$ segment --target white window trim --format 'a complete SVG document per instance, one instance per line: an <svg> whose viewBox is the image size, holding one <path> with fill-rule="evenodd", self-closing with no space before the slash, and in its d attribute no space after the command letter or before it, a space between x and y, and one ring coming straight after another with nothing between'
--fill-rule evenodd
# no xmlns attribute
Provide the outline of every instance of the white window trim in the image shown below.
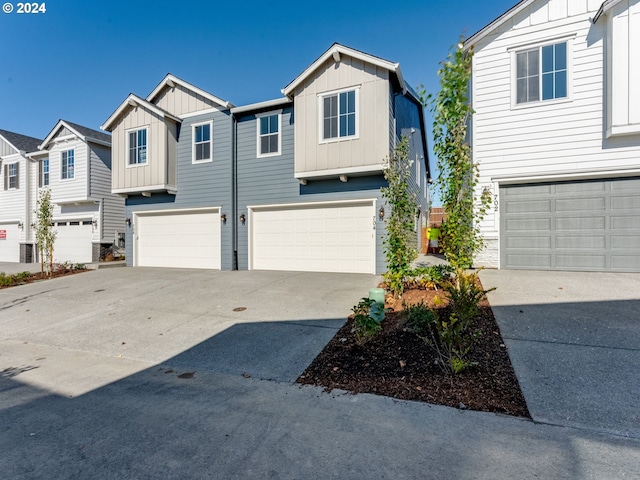
<svg viewBox="0 0 640 480"><path fill-rule="evenodd" d="M257 158L261 158L278 156L282 154L282 114L274 112L268 112L260 115L256 115L256 154ZM275 116L273 115L277 115L278 119L278 148L277 152L266 153L264 154L260 152L261 143L260 124L260 119L266 117Z"/></svg>
<svg viewBox="0 0 640 480"><path fill-rule="evenodd" d="M511 65L511 109L514 110L533 108L543 105L552 105L573 102L573 41L575 35L562 37L547 40L547 41L517 46L509 49ZM540 49L540 62L542 62L542 57L541 53L542 47L558 44L560 43L566 43L567 67L567 96L562 98L542 100L541 90L542 88L542 73L539 71L540 81L540 99L537 101L517 103L517 54L530 50L536 49Z"/></svg>
<svg viewBox="0 0 640 480"><path fill-rule="evenodd" d="M191 132L192 134L191 146L192 154L192 164L212 163L213 159L213 120L202 122L192 124ZM196 160L195 128L204 125L209 125L210 129L210 138L209 142L210 146L210 157L207 159Z"/></svg>
<svg viewBox="0 0 640 480"><path fill-rule="evenodd" d="M40 160L38 166L38 184L42 186L38 188L45 188L50 187L51 183L51 163L49 158L45 158ZM48 183L44 184L44 163L46 160L48 163L48 171L47 173L49 177ZM75 155L74 157L74 171L75 169Z"/></svg>
<svg viewBox="0 0 640 480"><path fill-rule="evenodd" d="M7 184L7 190L19 190L19 170L20 170L19 166L19 162L14 162L10 163L7 163L7 171L6 169L7 175L7 180L6 186ZM16 178L18 182L18 186L11 187L10 182L12 177ZM9 172L10 168L12 167L15 166L16 168L16 175L10 175Z"/></svg>
<svg viewBox="0 0 640 480"><path fill-rule="evenodd" d="M125 160L126 168L135 168L148 166L150 162L150 148L149 135L150 125L145 125L128 129L125 130ZM129 134L134 131L139 131L141 130L146 130L146 136L147 142L146 149L146 162L142 163L130 164L129 161L130 142L129 138Z"/></svg>
<svg viewBox="0 0 640 480"><path fill-rule="evenodd" d="M60 151L60 182L70 182L76 180L76 168L77 164L75 156L75 148L71 148L69 149L65 149ZM63 178L63 153L68 152L73 150L73 157L74 161L73 166L73 177ZM68 166L67 168L67 176L68 174ZM68 160L68 154L67 157ZM51 163L50 166L51 168Z"/></svg>
<svg viewBox="0 0 640 480"><path fill-rule="evenodd" d="M319 144L324 144L359 139L359 135L360 131L359 127L360 119L360 85L357 85L330 91L324 92L317 94L318 99L317 103L318 107L318 134ZM355 134L351 136L339 137L324 139L323 136L324 116L323 99L328 96L338 95L344 92L353 91L355 91Z"/></svg>

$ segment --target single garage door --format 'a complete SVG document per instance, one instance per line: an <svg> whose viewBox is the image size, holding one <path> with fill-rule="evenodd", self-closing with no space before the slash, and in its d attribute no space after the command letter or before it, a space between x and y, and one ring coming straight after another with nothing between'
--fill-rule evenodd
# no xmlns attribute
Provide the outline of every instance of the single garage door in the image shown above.
<svg viewBox="0 0 640 480"><path fill-rule="evenodd" d="M374 201L364 202L294 206L256 207L250 209L251 227L250 253L252 262L250 268L265 270L278 270L365 273L375 273L375 258Z"/></svg>
<svg viewBox="0 0 640 480"><path fill-rule="evenodd" d="M0 262L20 262L20 252L19 239L20 231L17 224L0 224Z"/></svg>
<svg viewBox="0 0 640 480"><path fill-rule="evenodd" d="M221 269L220 231L221 227L219 209L213 210L182 211L138 213L134 214L134 224L136 239L136 266L187 268Z"/></svg>
<svg viewBox="0 0 640 480"><path fill-rule="evenodd" d="M92 239L93 229L91 220L77 220L75 221L59 221L55 222L56 240L55 238L53 256L54 262L60 263L64 262L79 263L90 263L92 260Z"/></svg>
<svg viewBox="0 0 640 480"><path fill-rule="evenodd" d="M501 265L505 268L600 271L640 272L640 178L615 179L504 186L500 188L501 208Z"/></svg>

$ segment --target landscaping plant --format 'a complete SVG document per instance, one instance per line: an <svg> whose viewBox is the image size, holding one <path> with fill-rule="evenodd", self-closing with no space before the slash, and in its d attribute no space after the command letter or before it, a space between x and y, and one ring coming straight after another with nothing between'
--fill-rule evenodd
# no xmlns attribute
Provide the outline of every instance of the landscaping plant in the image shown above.
<svg viewBox="0 0 640 480"><path fill-rule="evenodd" d="M366 298L362 298L358 304L352 308L354 315L354 328L357 341L362 344L365 343L378 332L382 329L381 324L384 318L384 305L379 303L372 299Z"/></svg>
<svg viewBox="0 0 640 480"><path fill-rule="evenodd" d="M391 210L386 223L386 234L384 240L384 245L388 271L382 275L390 291L397 297L401 296L404 286L405 279L411 270L411 264L417 257L418 253L415 244L414 224L418 205L415 194L409 187L410 174L412 163L409 158L409 148L407 139L403 137L396 147L395 151L388 157L388 166L383 173L389 185L381 189L383 198L385 199Z"/></svg>
<svg viewBox="0 0 640 480"><path fill-rule="evenodd" d="M40 193L37 203L35 227L35 234L36 246L40 254L41 266L41 271L44 275L46 266L48 275L51 276L53 272L53 249L56 237L56 233L53 229L53 205L51 201L51 193L49 189L43 189Z"/></svg>

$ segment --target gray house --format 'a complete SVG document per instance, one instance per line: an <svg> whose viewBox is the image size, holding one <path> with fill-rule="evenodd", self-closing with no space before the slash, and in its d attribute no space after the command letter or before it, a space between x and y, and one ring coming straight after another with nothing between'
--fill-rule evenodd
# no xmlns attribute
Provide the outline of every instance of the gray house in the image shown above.
<svg viewBox="0 0 640 480"><path fill-rule="evenodd" d="M413 91L405 83L399 65L343 46L336 43L283 90L284 98L237 107L170 75L145 99L130 94L102 127L113 132L113 192L127 196L127 263L134 266L162 266L223 269L253 269L380 273L386 270L382 241L388 209L381 197L380 188L386 184L383 174L385 161L401 136L408 137L413 166L411 184L419 200L421 210L416 213L416 242L420 241L420 226L426 222L429 174L422 106Z"/></svg>

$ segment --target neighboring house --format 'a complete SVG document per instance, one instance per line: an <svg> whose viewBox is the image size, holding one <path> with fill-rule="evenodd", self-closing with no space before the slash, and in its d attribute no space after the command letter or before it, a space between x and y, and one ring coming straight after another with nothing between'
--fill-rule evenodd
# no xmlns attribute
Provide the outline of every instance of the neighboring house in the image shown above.
<svg viewBox="0 0 640 480"><path fill-rule="evenodd" d="M257 269L379 273L386 269L382 241L387 210L379 189L386 184L383 175L384 163L401 135L408 136L413 163L411 185L420 203L420 212L416 212L416 243L427 212L427 180L429 176L422 105L405 82L398 65L336 43L283 90L285 97L238 108L169 74L145 100L131 94L101 127L113 133L114 161L113 191L127 196L128 265L229 269ZM136 149L144 149L144 161L136 160ZM140 131L145 141L140 146Z"/></svg>
<svg viewBox="0 0 640 480"><path fill-rule="evenodd" d="M110 136L102 132L90 129L61 119L43 141L0 130L0 156L2 160L3 189L0 193L0 261L32 263L38 261L38 253L35 244L35 229L37 201L42 188L50 189L53 206L54 229L57 233L53 256L55 262L85 263L98 261L109 247L113 245L118 233L124 231L124 200L118 195L111 193L111 171Z"/></svg>
<svg viewBox="0 0 640 480"><path fill-rule="evenodd" d="M42 140L3 130L0 131L0 262L32 261L26 253L32 251L30 231L30 225L33 221L33 208L31 208L32 174L32 165L28 156L30 152L37 151L38 147Z"/></svg>
<svg viewBox="0 0 640 480"><path fill-rule="evenodd" d="M465 41L465 46L474 48L472 88L472 104L475 111L472 126L473 157L480 170L480 189L490 189L495 199L493 207L481 225L488 246L477 259L479 264L492 267L566 270L640 272L640 92L637 87L640 83L640 0L527 0L520 3Z"/></svg>

